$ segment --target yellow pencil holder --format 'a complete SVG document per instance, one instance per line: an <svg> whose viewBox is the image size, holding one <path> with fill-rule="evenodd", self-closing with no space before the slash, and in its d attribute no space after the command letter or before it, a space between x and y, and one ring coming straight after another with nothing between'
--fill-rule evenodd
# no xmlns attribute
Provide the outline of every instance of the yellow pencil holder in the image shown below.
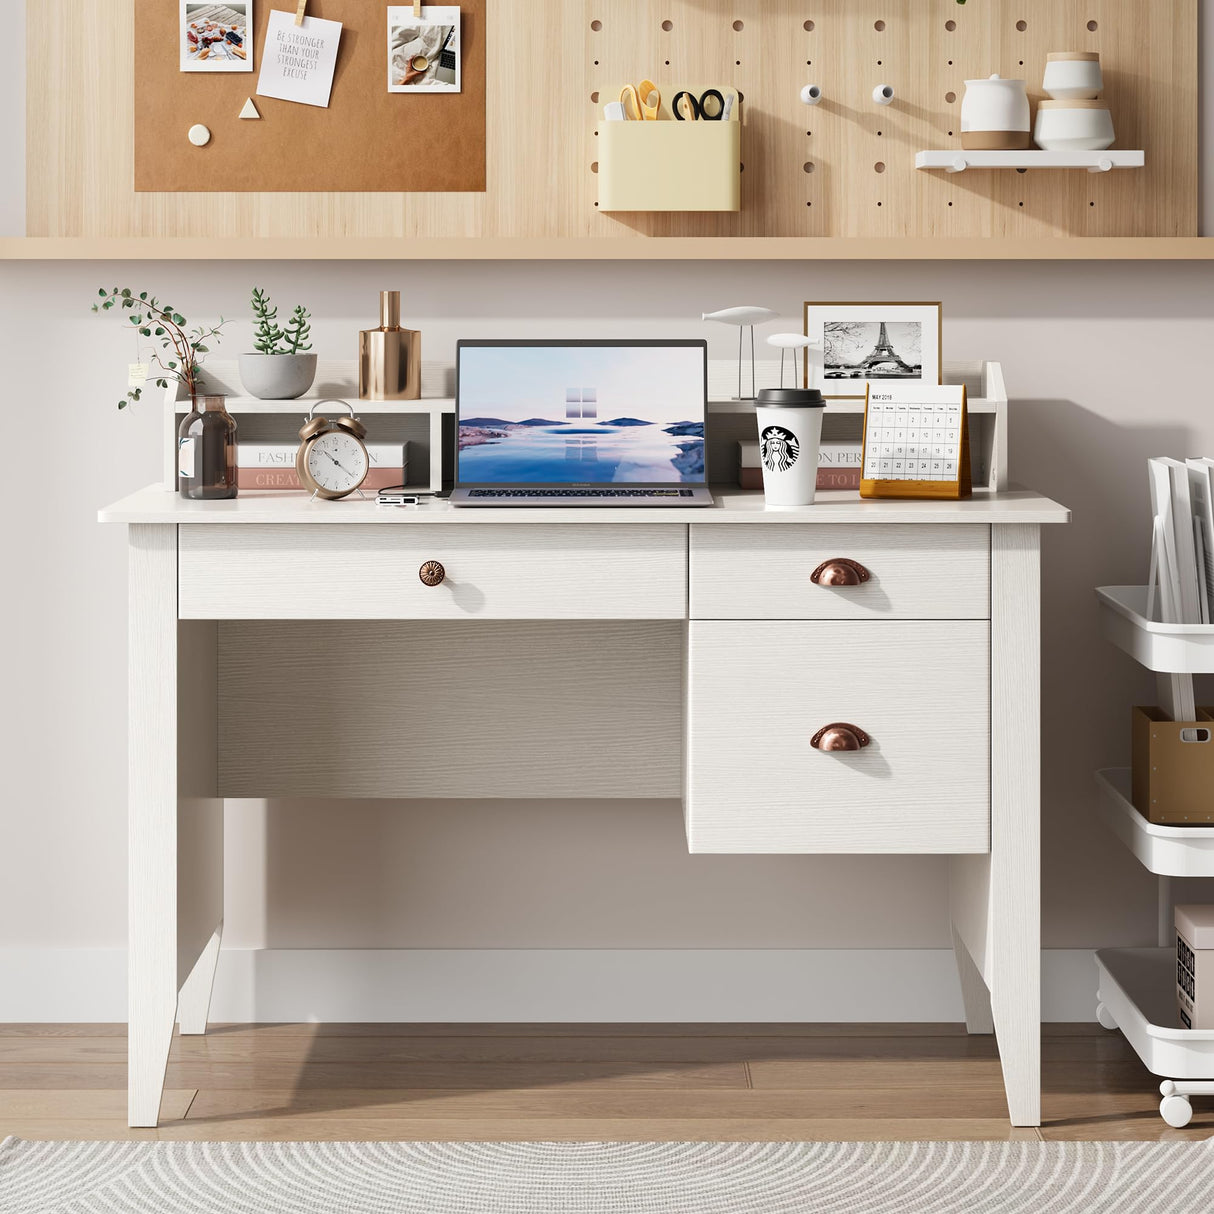
<svg viewBox="0 0 1214 1214"><path fill-rule="evenodd" d="M668 100L664 95L659 121L603 121L598 125L598 162L599 211L608 212L738 212L741 208L741 122L737 120L737 101L730 121L676 121L670 113Z"/></svg>

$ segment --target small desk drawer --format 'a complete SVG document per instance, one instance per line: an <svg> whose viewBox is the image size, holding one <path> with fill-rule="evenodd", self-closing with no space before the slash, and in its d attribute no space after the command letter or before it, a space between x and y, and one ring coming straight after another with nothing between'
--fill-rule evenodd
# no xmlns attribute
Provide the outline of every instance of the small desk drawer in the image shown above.
<svg viewBox="0 0 1214 1214"><path fill-rule="evenodd" d="M686 527L674 525L532 525L458 524L183 525L179 527L179 617L185 619L684 619L686 615ZM436 586L423 583L419 570L429 561L443 566L443 578Z"/></svg>
<svg viewBox="0 0 1214 1214"><path fill-rule="evenodd" d="M685 816L689 847L692 853L981 853L989 850L989 625L983 621L846 622L752 621L692 621L690 632ZM855 751L822 751L810 745L816 731L838 721L867 732L869 745Z"/></svg>
<svg viewBox="0 0 1214 1214"><path fill-rule="evenodd" d="M690 553L691 617L699 619L839 619L920 618L989 619L989 569L990 527L983 525L712 525L692 524ZM870 579L858 585L832 587L814 583L810 578L822 563L840 558L860 563Z"/></svg>

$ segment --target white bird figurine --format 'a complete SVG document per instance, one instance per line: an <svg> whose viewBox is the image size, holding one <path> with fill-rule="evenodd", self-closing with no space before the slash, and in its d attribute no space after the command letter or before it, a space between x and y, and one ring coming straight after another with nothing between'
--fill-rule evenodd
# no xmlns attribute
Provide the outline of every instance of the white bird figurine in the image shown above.
<svg viewBox="0 0 1214 1214"><path fill-rule="evenodd" d="M812 338L800 333L779 333L768 336L767 341L770 346L780 349L781 353L780 368L780 387L784 388L784 372L786 351L793 350L793 365L794 377L796 373L796 350L801 348L802 352L813 344ZM804 374L804 353L803 356L802 370Z"/></svg>
<svg viewBox="0 0 1214 1214"><path fill-rule="evenodd" d="M779 313L766 308L755 306L738 306L702 314L702 320L736 325L739 329L738 378L738 400L755 398L755 371L754 326L778 318ZM749 398L742 397L743 331L749 327L751 338L752 392Z"/></svg>

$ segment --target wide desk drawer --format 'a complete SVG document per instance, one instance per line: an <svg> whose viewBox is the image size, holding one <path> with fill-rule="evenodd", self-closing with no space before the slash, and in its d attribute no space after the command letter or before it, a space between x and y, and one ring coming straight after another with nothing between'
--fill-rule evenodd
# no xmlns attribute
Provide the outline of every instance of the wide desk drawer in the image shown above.
<svg viewBox="0 0 1214 1214"><path fill-rule="evenodd" d="M190 619L683 619L686 615L686 527L675 525L532 525L456 524L183 525L179 527L179 618ZM438 573L430 563L441 565L441 580L430 586L421 577L424 566L432 582Z"/></svg>
<svg viewBox="0 0 1214 1214"><path fill-rule="evenodd" d="M951 525L694 525L690 527L690 612L697 619L778 619L989 618L990 528L983 524ZM862 566L868 579L852 585L830 585L830 572L817 584L811 579L821 565L841 560Z"/></svg>
<svg viewBox="0 0 1214 1214"><path fill-rule="evenodd" d="M686 821L689 848L692 853L979 853L989 851L989 624L984 621L692 621L688 669ZM811 742L821 728L839 723L858 729L870 739L861 750L816 749Z"/></svg>

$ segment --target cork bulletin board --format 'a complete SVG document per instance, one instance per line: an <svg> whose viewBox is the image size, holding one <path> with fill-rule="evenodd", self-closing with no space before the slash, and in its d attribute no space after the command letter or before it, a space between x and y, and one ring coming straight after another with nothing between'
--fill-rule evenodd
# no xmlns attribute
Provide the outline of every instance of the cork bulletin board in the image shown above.
<svg viewBox="0 0 1214 1214"><path fill-rule="evenodd" d="M178 68L179 15L176 0L135 0L134 75L135 191L140 192L484 192L486 188L486 0L461 0L462 92L455 94L390 94L387 90L387 6L360 0L309 0L308 15L341 22L343 28L329 107L320 108L255 95L268 16L273 7L294 12L294 0L254 0L253 71L248 73L181 73ZM185 132L199 122L209 128L212 140L203 149L190 145ZM241 120L237 115L250 96L262 116L260 120Z"/></svg>

